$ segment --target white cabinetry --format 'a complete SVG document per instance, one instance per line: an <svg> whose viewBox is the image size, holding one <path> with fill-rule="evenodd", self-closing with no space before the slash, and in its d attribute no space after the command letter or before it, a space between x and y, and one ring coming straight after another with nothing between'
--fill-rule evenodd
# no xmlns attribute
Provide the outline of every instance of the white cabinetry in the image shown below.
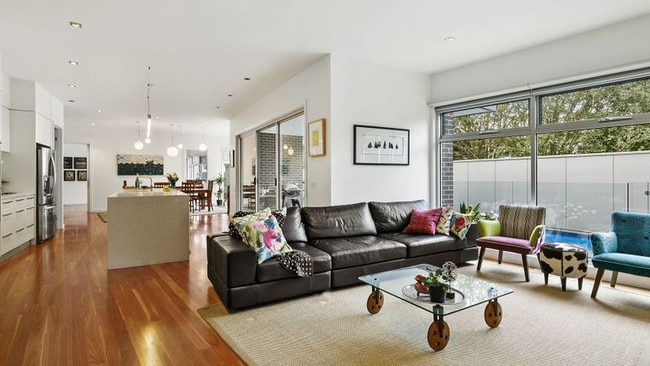
<svg viewBox="0 0 650 366"><path fill-rule="evenodd" d="M0 72L0 151L10 152L10 113L9 109L10 103L10 79Z"/></svg>
<svg viewBox="0 0 650 366"><path fill-rule="evenodd" d="M55 126L63 128L64 120L64 106L62 102L55 98L51 96L51 111L50 118Z"/></svg>
<svg viewBox="0 0 650 366"><path fill-rule="evenodd" d="M1 237L0 238L0 255L4 255L14 249L24 244L28 244L33 242L35 238L35 194L12 194L12 195L3 195L0 210Z"/></svg>
<svg viewBox="0 0 650 366"><path fill-rule="evenodd" d="M35 121L36 125L35 136L36 143L42 144L52 148L53 144L53 126L51 120L40 114L36 112L35 117Z"/></svg>

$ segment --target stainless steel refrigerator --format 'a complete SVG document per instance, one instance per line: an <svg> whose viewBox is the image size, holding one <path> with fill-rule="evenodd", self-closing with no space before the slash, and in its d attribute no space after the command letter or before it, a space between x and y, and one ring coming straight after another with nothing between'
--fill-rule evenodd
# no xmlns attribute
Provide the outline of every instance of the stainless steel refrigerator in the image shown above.
<svg viewBox="0 0 650 366"><path fill-rule="evenodd" d="M37 228L36 239L39 244L53 237L56 232L57 219L56 217L57 205L54 198L54 190L57 183L57 176L54 152L47 146L37 145L37 185L36 189L37 205Z"/></svg>

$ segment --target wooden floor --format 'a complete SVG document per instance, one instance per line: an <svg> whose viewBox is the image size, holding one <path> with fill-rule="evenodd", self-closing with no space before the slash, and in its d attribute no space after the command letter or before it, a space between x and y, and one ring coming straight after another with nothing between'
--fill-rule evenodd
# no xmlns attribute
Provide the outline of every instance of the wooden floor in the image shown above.
<svg viewBox="0 0 650 366"><path fill-rule="evenodd" d="M206 234L223 231L227 224L227 215L190 216L190 245L191 253L189 261L107 271L107 226L93 213L87 213L84 206L65 206L65 229L58 232L55 238L39 245L33 245L0 264L0 365L240 365L244 364L202 319L196 309L220 302L206 276Z"/></svg>

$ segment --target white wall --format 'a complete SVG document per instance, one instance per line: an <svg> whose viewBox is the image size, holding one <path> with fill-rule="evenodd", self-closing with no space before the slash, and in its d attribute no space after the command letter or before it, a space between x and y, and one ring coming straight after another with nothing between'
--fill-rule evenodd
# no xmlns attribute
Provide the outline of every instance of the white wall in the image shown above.
<svg viewBox="0 0 650 366"><path fill-rule="evenodd" d="M167 136L157 136L154 128L152 135L152 143L139 151L135 150L133 144L137 138L136 129L131 130L115 129L110 127L92 126L66 125L64 138L67 144L87 144L89 148L88 167L89 191L89 211L94 212L107 210L107 197L121 189L123 180L127 180L128 184L133 185L135 176L117 176L116 154L164 155L164 172L177 172L181 180L185 179L185 152L188 148L198 150L198 146L202 139L201 135L196 135L184 133L182 141L184 147L177 157L171 158L165 154L170 141ZM208 147L208 178L213 178L223 169L221 148L228 148L228 137L214 137L206 136L206 143ZM166 181L165 176L153 176L153 181Z"/></svg>
<svg viewBox="0 0 650 366"><path fill-rule="evenodd" d="M70 205L87 204L88 200L88 181L64 181L63 172L60 172L60 180L63 184L63 205ZM63 144L63 157L88 157L88 145L84 144ZM75 172L75 180L76 178L76 170Z"/></svg>
<svg viewBox="0 0 650 366"><path fill-rule="evenodd" d="M341 204L371 200L382 201L426 199L431 203L429 195L430 171L429 126L428 122L429 112L427 101L429 94L429 75L411 72L371 64L333 55L331 70L331 121L328 126L329 130L330 146L328 153L332 160L331 188L332 204ZM410 166L374 166L353 164L353 128L354 124L410 129Z"/></svg>
<svg viewBox="0 0 650 366"><path fill-rule="evenodd" d="M289 80L269 94L231 119L231 145L235 147L235 139L237 135L245 131L252 130L297 109L305 108L305 123L322 118L327 119L327 155L323 157L307 157L306 177L307 181L306 204L312 206L327 205L331 202L330 173L331 160L330 147L330 127L333 123L330 119L330 61L329 56L325 56ZM230 171L231 182L235 182L236 174L239 164ZM236 203L237 198L234 188L231 191L231 202ZM232 204L233 210L238 205ZM236 183L230 187L237 187Z"/></svg>
<svg viewBox="0 0 650 366"><path fill-rule="evenodd" d="M431 80L432 89L430 101L434 104L442 104L450 101L472 99L481 96L512 90L525 90L529 84L532 87L560 81L567 81L580 78L650 65L650 47L645 46L644 36L650 33L650 14L636 19L596 30L488 60L432 75Z"/></svg>
<svg viewBox="0 0 650 366"><path fill-rule="evenodd" d="M314 206L349 203L372 200L384 201L429 198L429 146L428 107L429 75L404 71L357 61L335 55L327 55L231 120L231 142L241 132L250 130L305 105L307 123L320 118L326 118L327 156L307 158L307 205ZM365 166L353 164L353 124L361 124L411 129L411 162L409 166Z"/></svg>

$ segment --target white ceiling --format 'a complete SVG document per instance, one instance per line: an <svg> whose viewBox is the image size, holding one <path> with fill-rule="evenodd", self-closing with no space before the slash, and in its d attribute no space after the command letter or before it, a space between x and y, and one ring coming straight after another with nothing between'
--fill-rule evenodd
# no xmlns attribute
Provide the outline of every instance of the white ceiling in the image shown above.
<svg viewBox="0 0 650 366"><path fill-rule="evenodd" d="M396 68L426 73L434 73L645 15L650 13L650 0L612 0L454 0L159 0L0 0L0 48L4 73L13 78L36 80L66 104L66 125L90 124L135 128L136 119L143 122L146 114L147 67L151 65L151 111L161 126L180 125L187 132L200 132L203 127L207 134L227 134L225 121L251 103L263 96L319 58L329 53ZM82 22L82 29L70 28L69 21ZM78 60L79 66L69 66L68 60ZM452 43L443 39L452 35L457 38Z"/></svg>

